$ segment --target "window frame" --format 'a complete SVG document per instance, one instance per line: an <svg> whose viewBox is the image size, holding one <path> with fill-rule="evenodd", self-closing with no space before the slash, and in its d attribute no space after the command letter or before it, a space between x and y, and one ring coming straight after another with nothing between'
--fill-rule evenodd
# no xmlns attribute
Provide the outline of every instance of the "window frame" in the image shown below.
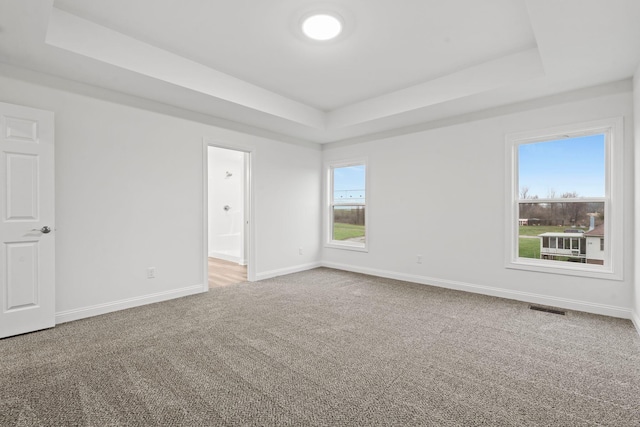
<svg viewBox="0 0 640 427"><path fill-rule="evenodd" d="M505 268L515 269L558 274L598 278L612 280L623 280L623 161L622 157L624 142L622 117L610 118L538 130L510 133L505 136L506 153L505 184L506 199L505 228ZM536 199L534 203L565 202L604 202L604 222L608 243L605 247L605 265L574 263L519 257L519 211L520 199L518 147L523 144L551 141L590 135L605 134L605 196L596 198Z"/></svg>
<svg viewBox="0 0 640 427"><path fill-rule="evenodd" d="M333 161L325 163L326 182L327 188L326 194L325 215L325 242L324 246L328 248L340 249L363 252L368 252L369 248L369 220L370 190L369 180L370 174L368 160L365 158L358 158L349 160ZM334 169L352 166L358 166L363 164L365 172L365 203L364 201L365 240L364 244L346 241L333 240L333 208L335 204L333 198L334 175L333 173Z"/></svg>

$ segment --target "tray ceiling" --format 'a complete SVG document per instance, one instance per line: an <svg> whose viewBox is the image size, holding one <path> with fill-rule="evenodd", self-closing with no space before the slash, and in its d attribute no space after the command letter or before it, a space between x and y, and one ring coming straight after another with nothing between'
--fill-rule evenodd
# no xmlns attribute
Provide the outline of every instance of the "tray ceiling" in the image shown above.
<svg viewBox="0 0 640 427"><path fill-rule="evenodd" d="M549 0L417 0L398 3L379 0L325 1L185 0L112 0L108 2L77 0L25 0L18 2L0 2L0 62L141 97L307 141L324 143L359 137L493 107L628 78L640 61L640 2L632 0L568 0L561 2ZM337 12L345 21L345 34L336 41L324 43L305 40L298 28L301 18L313 10Z"/></svg>

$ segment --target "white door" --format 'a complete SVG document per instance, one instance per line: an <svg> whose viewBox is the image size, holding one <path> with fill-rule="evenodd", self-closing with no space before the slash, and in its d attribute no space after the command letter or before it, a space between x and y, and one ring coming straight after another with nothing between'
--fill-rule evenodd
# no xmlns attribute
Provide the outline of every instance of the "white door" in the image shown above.
<svg viewBox="0 0 640 427"><path fill-rule="evenodd" d="M52 327L55 323L55 277L54 200L54 113L0 102L0 301L0 338Z"/></svg>

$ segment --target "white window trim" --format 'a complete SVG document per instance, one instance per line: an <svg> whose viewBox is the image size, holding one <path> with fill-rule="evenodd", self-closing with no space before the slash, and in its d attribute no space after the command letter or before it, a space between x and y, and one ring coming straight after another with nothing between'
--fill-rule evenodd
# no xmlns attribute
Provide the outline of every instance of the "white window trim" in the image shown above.
<svg viewBox="0 0 640 427"><path fill-rule="evenodd" d="M324 239L326 248L330 248L348 250L362 252L368 252L370 240L369 231L370 182L370 174L368 158L359 158L357 159L343 160L326 162L324 167L326 179L325 206L324 220L325 228ZM332 211L333 169L338 168L351 166L364 165L365 167L365 245L352 242L337 241L332 239L333 219Z"/></svg>
<svg viewBox="0 0 640 427"><path fill-rule="evenodd" d="M623 280L623 151L624 141L622 117L599 120L561 126L540 130L506 134L505 202L505 268L614 280ZM519 144L549 141L566 137L574 137L597 133L605 133L605 227L608 242L605 246L605 259L609 261L607 265L580 264L518 257L518 221L519 215L518 148ZM562 199L562 202L588 202L589 198L578 198L576 199ZM545 202L549 199L537 199L536 202Z"/></svg>

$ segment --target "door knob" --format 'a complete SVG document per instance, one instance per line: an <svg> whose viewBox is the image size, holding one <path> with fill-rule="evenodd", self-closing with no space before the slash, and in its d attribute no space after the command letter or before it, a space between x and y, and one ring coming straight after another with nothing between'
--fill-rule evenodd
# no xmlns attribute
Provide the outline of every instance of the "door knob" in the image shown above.
<svg viewBox="0 0 640 427"><path fill-rule="evenodd" d="M39 231L43 233L44 234L50 233L51 232L51 228L48 226L44 226L40 229L32 229L32 231Z"/></svg>

